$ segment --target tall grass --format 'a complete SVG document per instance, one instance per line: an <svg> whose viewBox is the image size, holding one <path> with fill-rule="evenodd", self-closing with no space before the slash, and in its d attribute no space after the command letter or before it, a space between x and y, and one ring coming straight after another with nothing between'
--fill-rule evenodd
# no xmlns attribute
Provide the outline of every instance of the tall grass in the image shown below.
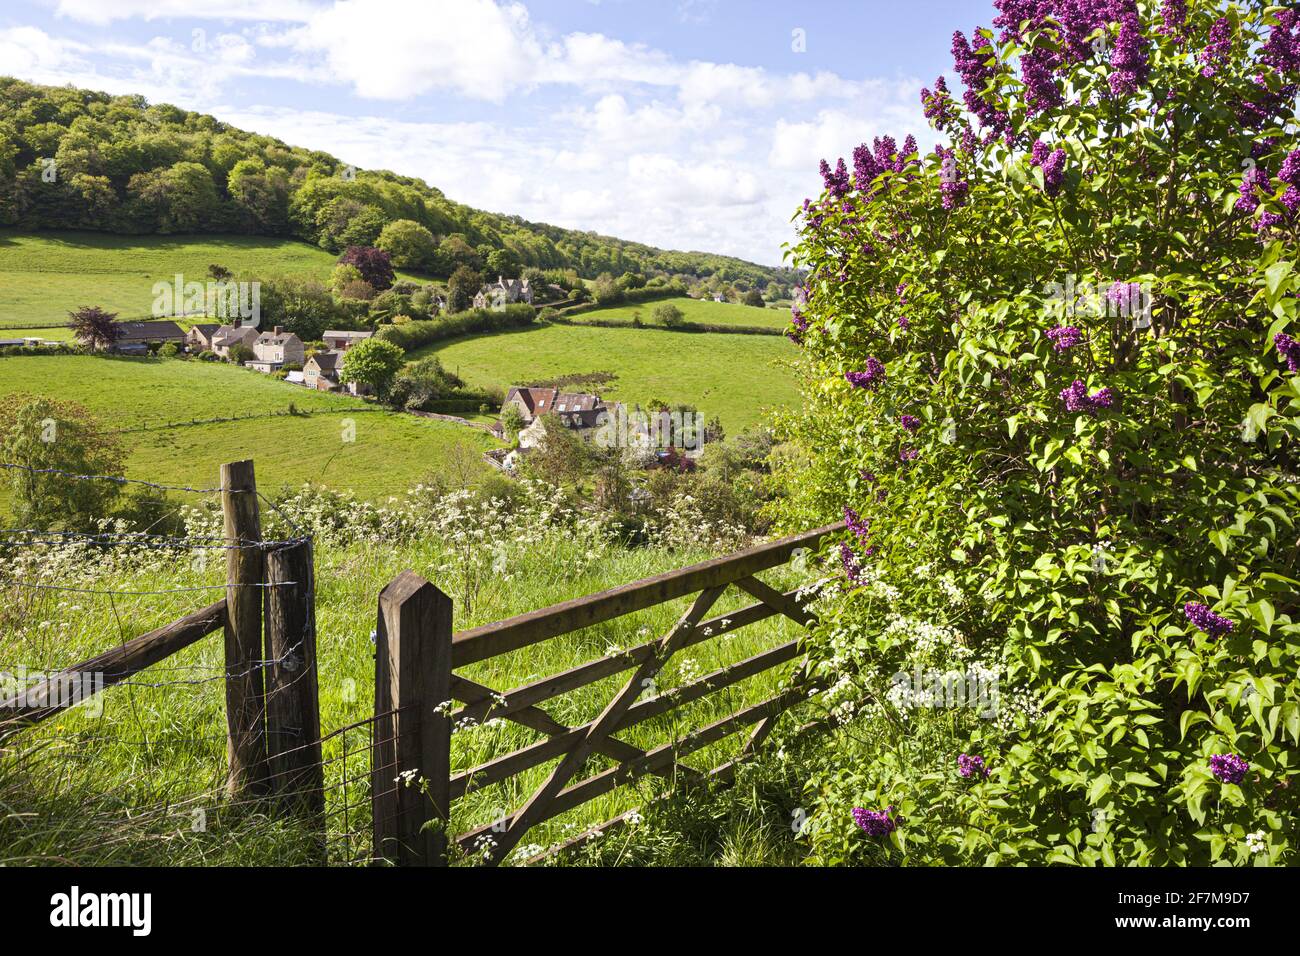
<svg viewBox="0 0 1300 956"><path fill-rule="evenodd" d="M57 860L80 864L218 864L303 863L315 860L311 835L293 820L224 798L225 722L222 644L215 634L100 696L97 708L81 707L10 739L0 754L0 862L23 863ZM381 507L311 490L280 503L280 512L267 515L268 535L288 533L281 514L316 536L318 649L322 729L326 734L372 716L376 601L381 588L407 567L426 577L454 598L457 629L475 626L705 559L737 545L684 516L694 536L664 528L650 547L625 548L592 521L536 488L513 506L460 494L436 499L417 489L404 501ZM50 591L1 585L0 669L54 670L78 662L214 600L221 590L135 597ZM66 546L0 550L0 579L118 592L219 586L224 578L222 551L133 549L104 551ZM689 598L562 636L461 670L466 677L503 691L665 633L689 604ZM369 728L364 726L326 739L327 862L345 865L369 859ZM790 663L619 734L637 748L655 747L774 694L796 665ZM798 636L801 628L779 616L690 648L672 658L655 683L664 690ZM518 860L665 793L673 781L654 778L620 789L534 828L517 855ZM555 765L555 760L455 802L451 826L454 833L493 822L525 801ZM751 808L735 815L736 829L716 851L723 862L789 862L782 826ZM506 720L460 728L453 738L453 771L459 772L537 740L541 735ZM626 672L541 705L557 720L573 726L594 718L628 677ZM631 844L607 859L596 848L572 860L637 863L700 857L689 826L664 846ZM737 754L743 733L686 758L693 767L706 770ZM185 515L194 535L215 533L215 513L196 508ZM752 602L748 596L728 593L713 609L715 616ZM793 572L770 572L768 582L788 589L800 583ZM596 756L583 775L610 765ZM671 800L646 813L671 815Z"/></svg>

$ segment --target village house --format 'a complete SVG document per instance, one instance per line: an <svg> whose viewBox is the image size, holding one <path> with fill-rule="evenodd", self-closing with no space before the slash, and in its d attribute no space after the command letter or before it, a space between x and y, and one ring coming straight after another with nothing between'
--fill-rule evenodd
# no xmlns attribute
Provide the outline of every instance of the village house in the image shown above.
<svg viewBox="0 0 1300 956"><path fill-rule="evenodd" d="M477 309L483 309L495 306L522 302L533 304L533 292L527 279L509 279L499 276L497 283L486 285L474 296L473 307Z"/></svg>
<svg viewBox="0 0 1300 956"><path fill-rule="evenodd" d="M322 335L322 340L328 350L344 352L361 341L372 337L374 333L370 331L333 331L327 330Z"/></svg>
<svg viewBox="0 0 1300 956"><path fill-rule="evenodd" d="M511 387L503 404L503 411L512 405L518 409L526 426L519 434L520 448L535 447L546 434L542 420L545 415L554 414L564 426L575 431L585 440L593 441L597 429L614 416L622 414L622 403L610 403L593 394L564 392L554 387Z"/></svg>
<svg viewBox="0 0 1300 956"><path fill-rule="evenodd" d="M345 355L344 350L329 350L315 353L304 363L302 384L315 390L326 391L341 390L355 396L366 394L370 391L354 382L343 383L340 377Z"/></svg>
<svg viewBox="0 0 1300 956"><path fill-rule="evenodd" d="M194 324L186 334L185 344L187 349L192 352L208 351L212 350L212 339L222 326L215 324Z"/></svg>
<svg viewBox="0 0 1300 956"><path fill-rule="evenodd" d="M175 322L168 320L161 321L130 321L114 323L119 334L111 350L122 354L142 354L149 351L149 346L173 342L183 346L187 335Z"/></svg>
<svg viewBox="0 0 1300 956"><path fill-rule="evenodd" d="M210 346L212 352L222 358L228 360L230 356L230 350L237 345L243 345L251 350L259 335L257 328L252 326L237 326L223 325L213 333Z"/></svg>
<svg viewBox="0 0 1300 956"><path fill-rule="evenodd" d="M249 367L264 373L276 372L286 364L302 366L305 360L305 349L303 343L295 333L284 331L282 327L276 326L273 330L260 334L252 346L256 359L244 363Z"/></svg>

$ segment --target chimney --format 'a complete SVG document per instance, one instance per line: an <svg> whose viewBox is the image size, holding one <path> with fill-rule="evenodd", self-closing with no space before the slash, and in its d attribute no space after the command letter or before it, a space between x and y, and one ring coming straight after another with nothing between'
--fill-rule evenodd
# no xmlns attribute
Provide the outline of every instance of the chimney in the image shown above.
<svg viewBox="0 0 1300 956"><path fill-rule="evenodd" d="M233 328L237 329L241 327L242 321L242 317L236 317L233 324Z"/></svg>
<svg viewBox="0 0 1300 956"><path fill-rule="evenodd" d="M278 338L282 333L282 327L278 325L274 327L274 333Z"/></svg>

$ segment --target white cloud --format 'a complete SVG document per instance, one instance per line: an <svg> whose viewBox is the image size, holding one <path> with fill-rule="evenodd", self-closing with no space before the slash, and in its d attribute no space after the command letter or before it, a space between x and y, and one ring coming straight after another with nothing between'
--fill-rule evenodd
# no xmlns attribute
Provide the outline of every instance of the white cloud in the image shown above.
<svg viewBox="0 0 1300 956"><path fill-rule="evenodd" d="M312 17L292 38L300 51L322 53L335 79L352 86L361 96L392 100L409 99L436 89L451 89L466 96L499 101L510 91L534 82L543 52L531 29L526 8L519 4L498 5L490 0L339 0L333 7Z"/></svg>

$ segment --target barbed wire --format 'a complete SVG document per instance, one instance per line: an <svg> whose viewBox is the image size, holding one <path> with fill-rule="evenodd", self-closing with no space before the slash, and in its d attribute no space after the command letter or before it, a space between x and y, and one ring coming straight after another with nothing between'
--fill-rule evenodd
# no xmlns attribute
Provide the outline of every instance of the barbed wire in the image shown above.
<svg viewBox="0 0 1300 956"><path fill-rule="evenodd" d="M267 550L301 543L311 539L302 537L276 540L257 540L211 536L190 536L155 534L144 532L68 532L31 529L0 529L0 535L24 535L24 539L0 540L0 544L22 545L31 544L64 544L73 541L96 545L124 543L160 549L235 550Z"/></svg>
<svg viewBox="0 0 1300 956"><path fill-rule="evenodd" d="M296 581L274 582L229 582L225 584L193 586L188 587L146 591L115 591L54 585L44 585L10 579L0 578L0 585L4 585L34 589L113 596L153 596L176 593L185 593L218 590L226 590L230 588L270 588L294 586L300 583Z"/></svg>
<svg viewBox="0 0 1300 956"><path fill-rule="evenodd" d="M23 471L33 474L57 475L77 480L87 480L106 481L119 484L135 484L160 490L208 494L223 492L229 489L220 486L209 488L197 488L179 485L168 485L136 479L131 479L119 476L101 475L86 475L53 468L44 469L13 463L0 462L0 468ZM232 489L237 491L242 489Z"/></svg>

